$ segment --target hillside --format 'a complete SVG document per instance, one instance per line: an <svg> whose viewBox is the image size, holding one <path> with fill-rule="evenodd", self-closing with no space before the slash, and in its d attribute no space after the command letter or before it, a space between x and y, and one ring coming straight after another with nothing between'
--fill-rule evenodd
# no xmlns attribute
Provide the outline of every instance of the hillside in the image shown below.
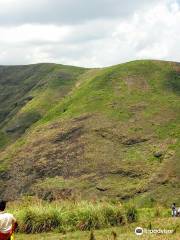
<svg viewBox="0 0 180 240"><path fill-rule="evenodd" d="M136 61L101 69L86 69L75 67L52 64L41 64L25 66L0 66L0 185L0 196L9 199L14 199L24 195L36 195L41 198L48 200L63 198L101 198L116 199L121 201L134 200L140 205L152 205L158 202L168 205L173 201L180 203L179 195L180 165L179 135L180 129L180 63L157 61L147 61Z"/></svg>

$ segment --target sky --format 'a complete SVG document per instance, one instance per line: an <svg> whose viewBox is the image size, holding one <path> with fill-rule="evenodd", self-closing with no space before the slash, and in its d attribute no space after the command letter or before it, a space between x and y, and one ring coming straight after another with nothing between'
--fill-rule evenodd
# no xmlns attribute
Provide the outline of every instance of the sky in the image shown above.
<svg viewBox="0 0 180 240"><path fill-rule="evenodd" d="M90 0L0 0L0 65L15 65L36 63L43 62L49 62L88 67L103 67L121 63L138 59L154 59L180 61L180 0Z"/></svg>

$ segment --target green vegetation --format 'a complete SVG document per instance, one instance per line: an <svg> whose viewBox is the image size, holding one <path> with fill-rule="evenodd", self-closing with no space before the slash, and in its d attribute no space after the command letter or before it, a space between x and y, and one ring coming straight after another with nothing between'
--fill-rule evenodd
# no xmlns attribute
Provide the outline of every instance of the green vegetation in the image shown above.
<svg viewBox="0 0 180 240"><path fill-rule="evenodd" d="M6 137L5 133L0 131L0 148L1 148L6 145L6 144L8 140L7 135Z"/></svg>
<svg viewBox="0 0 180 240"><path fill-rule="evenodd" d="M11 128L12 122L20 127L21 116L27 115L26 120L28 120L28 113L31 119L31 113L35 113L38 115L43 115L48 110L64 96L69 92L77 81L77 77L86 71L86 69L79 68L68 66L59 65L53 64L38 64L36 65L20 66L4 67L0 67L0 89L2 90L0 107L1 125L7 125ZM34 122L32 120L32 125Z"/></svg>
<svg viewBox="0 0 180 240"><path fill-rule="evenodd" d="M180 219L170 217L171 213L169 209L163 208L158 206L154 208L148 208L138 209L134 206L130 205L125 206L117 203L99 202L93 202L81 201L77 202L68 201L56 202L49 204L46 202L34 200L30 198L23 201L8 205L11 207L7 210L14 213L19 223L19 230L17 235L17 239L22 239L26 237L28 239L52 239L52 240L57 238L61 239L85 239L89 240L93 236L100 240L108 237L113 240L116 235L118 239L137 239L134 231L137 226L149 229L162 229L173 230L173 233L167 235L163 234L142 235L142 239L168 239L178 239L180 232ZM28 232L28 236L24 234Z"/></svg>
<svg viewBox="0 0 180 240"><path fill-rule="evenodd" d="M59 232L65 232L81 230L82 231L100 229L115 226L125 226L129 224L141 222L154 221L158 218L165 218L168 220L170 219L171 213L170 209L163 208L158 206L153 208L144 208L138 209L132 205L123 205L119 203L113 203L105 201L91 201L93 202L87 201L65 201L49 203L34 199L28 198L20 202L9 203L9 207L8 211L13 212L17 219L19 223L19 232L30 233L35 233L48 232L53 230L57 230Z"/></svg>
<svg viewBox="0 0 180 240"><path fill-rule="evenodd" d="M131 223L136 222L138 217L138 213L136 207L134 206L128 206L127 209L126 213L127 219L128 222Z"/></svg>
<svg viewBox="0 0 180 240"><path fill-rule="evenodd" d="M52 64L42 64L26 66L0 67L0 108L0 117L1 121L0 130L0 173L3 177L3 183L0 196L9 199L14 199L24 195L33 195L45 200L52 201L63 199L98 199L125 202L134 202L140 207L153 207L158 203L165 207L169 206L173 202L180 204L179 196L180 192L179 182L180 168L179 138L180 132L179 122L180 116L179 105L179 79L180 65L176 62L148 61L136 61L101 69L88 69Z"/></svg>
<svg viewBox="0 0 180 240"><path fill-rule="evenodd" d="M17 236L17 240L25 240L23 239L32 240L36 240L37 238L40 240L55 240L59 238L65 240L80 240L78 239L85 240L93 240L91 239L90 238L90 233L88 232L76 232L74 233L62 234L52 233L48 234L28 235L19 235ZM99 230L95 231L94 235L96 240L105 240L108 236L110 240L114 240L113 233L114 231L117 235L117 240L121 239L122 240L130 240L128 239L134 240L138 240L139 238L139 236L137 236L133 233L134 229L131 229L131 231L128 230L127 232L122 232L122 230L118 228L111 228L113 229ZM149 235L148 238L150 240L179 240L179 235L177 234L173 234L171 235ZM147 235L145 235L140 237L143 240L147 240Z"/></svg>
<svg viewBox="0 0 180 240"><path fill-rule="evenodd" d="M74 203L62 203L60 204L38 204L27 207L27 206L16 211L15 214L17 217L19 224L19 231L27 233L38 233L51 231L55 229L60 232L64 232L80 230L82 231L94 229L98 229L112 226L116 226L125 224L125 217L123 211L121 207L106 203L99 203L95 204L86 202Z"/></svg>

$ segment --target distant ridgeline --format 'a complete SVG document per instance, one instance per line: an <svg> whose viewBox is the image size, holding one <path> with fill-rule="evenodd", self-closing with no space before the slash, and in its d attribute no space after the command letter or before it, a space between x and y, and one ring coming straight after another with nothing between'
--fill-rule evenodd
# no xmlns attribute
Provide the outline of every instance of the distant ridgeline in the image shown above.
<svg viewBox="0 0 180 240"><path fill-rule="evenodd" d="M180 63L147 60L145 61L136 61L100 69L91 69L54 64L38 64L22 66L0 66L0 197L9 200L13 200L25 196L35 196L50 201L58 199L75 198L90 199L94 198L113 199L121 201L134 201L140 205L149 206L158 203L168 205L172 202L180 203L180 145L179 141L180 131Z"/></svg>

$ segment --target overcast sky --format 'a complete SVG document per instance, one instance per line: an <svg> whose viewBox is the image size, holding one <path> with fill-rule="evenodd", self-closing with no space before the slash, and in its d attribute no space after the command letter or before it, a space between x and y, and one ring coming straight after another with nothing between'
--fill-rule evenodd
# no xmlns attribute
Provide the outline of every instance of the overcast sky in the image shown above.
<svg viewBox="0 0 180 240"><path fill-rule="evenodd" d="M180 61L180 0L0 0L0 64L6 65L15 64L25 64L41 62L52 62L73 65L93 67L107 66L124 62L136 59L158 59Z"/></svg>

